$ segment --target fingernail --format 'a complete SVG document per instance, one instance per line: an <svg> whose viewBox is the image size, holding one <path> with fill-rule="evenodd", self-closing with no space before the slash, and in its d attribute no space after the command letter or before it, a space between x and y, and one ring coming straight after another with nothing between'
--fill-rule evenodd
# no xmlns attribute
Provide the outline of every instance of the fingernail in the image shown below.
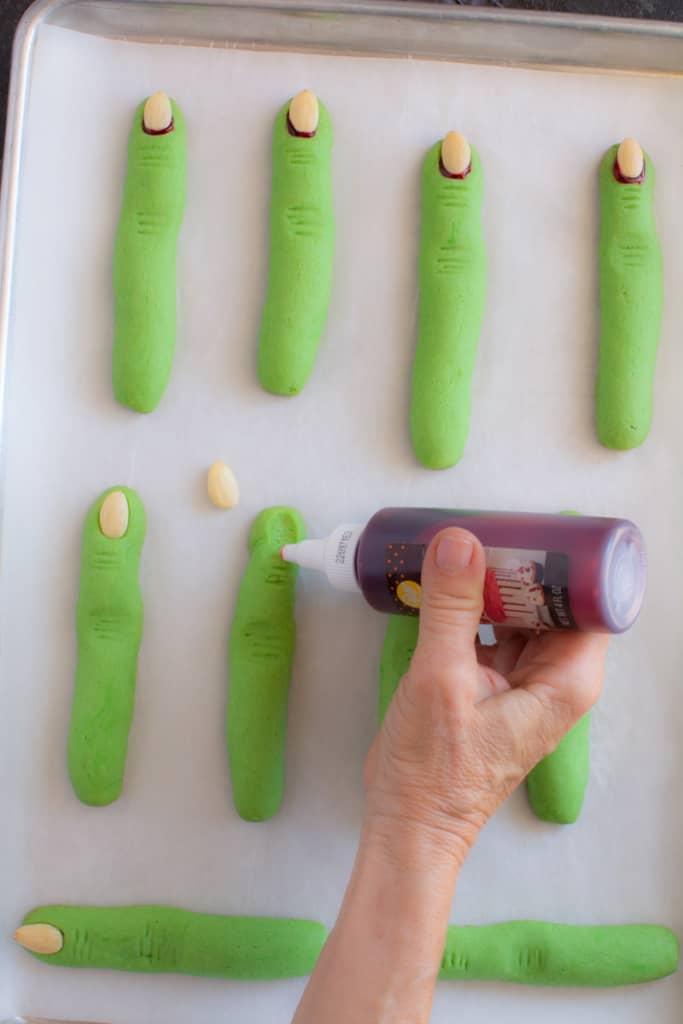
<svg viewBox="0 0 683 1024"><path fill-rule="evenodd" d="M438 543L435 556L437 566L443 571L454 573L462 570L469 566L473 555L473 542L468 538L453 537L446 535Z"/></svg>

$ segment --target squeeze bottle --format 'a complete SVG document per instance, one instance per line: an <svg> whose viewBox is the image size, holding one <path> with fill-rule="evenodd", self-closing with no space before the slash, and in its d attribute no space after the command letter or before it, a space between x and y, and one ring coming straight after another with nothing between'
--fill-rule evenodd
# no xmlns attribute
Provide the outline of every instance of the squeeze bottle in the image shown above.
<svg viewBox="0 0 683 1024"><path fill-rule="evenodd" d="M308 540L282 548L283 560L322 571L335 589L360 591L372 608L393 614L418 615L421 601L421 567L428 544L444 528L457 526L473 532L485 548L486 562L483 622L499 627L576 630L617 633L627 630L638 616L645 594L647 573L645 547L641 532L626 519L548 514L412 508L385 508L376 513L365 526L353 524L339 526L324 540Z"/></svg>

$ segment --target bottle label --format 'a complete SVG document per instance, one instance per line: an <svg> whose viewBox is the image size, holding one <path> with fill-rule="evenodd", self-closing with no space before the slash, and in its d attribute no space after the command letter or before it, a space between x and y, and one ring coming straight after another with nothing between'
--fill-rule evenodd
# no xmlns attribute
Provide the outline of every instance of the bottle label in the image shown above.
<svg viewBox="0 0 683 1024"><path fill-rule="evenodd" d="M566 553L494 547L485 547L486 567L482 623L525 629L574 629L575 625L569 599L569 559ZM405 544L388 544L386 552L386 573L387 585L398 613L418 616L421 600L421 569L427 545Z"/></svg>

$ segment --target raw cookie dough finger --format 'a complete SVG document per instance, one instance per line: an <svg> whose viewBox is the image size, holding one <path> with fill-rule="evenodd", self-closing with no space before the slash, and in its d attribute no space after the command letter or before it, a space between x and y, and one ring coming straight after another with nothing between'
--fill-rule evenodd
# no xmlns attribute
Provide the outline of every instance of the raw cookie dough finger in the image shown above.
<svg viewBox="0 0 683 1024"><path fill-rule="evenodd" d="M537 921L512 921L482 926L449 926L439 979L501 981L528 985L582 987L611 987L649 982L673 973L678 968L679 946L677 936L666 927L653 925L579 926Z"/></svg>
<svg viewBox="0 0 683 1024"><path fill-rule="evenodd" d="M186 133L184 118L177 104L162 93L151 97L137 108L128 144L128 166L114 255L115 330L113 352L113 386L116 400L134 410L146 413L153 411L160 401L170 378L176 341L176 244L184 212L185 196Z"/></svg>
<svg viewBox="0 0 683 1024"><path fill-rule="evenodd" d="M294 613L297 567L280 559L280 552L283 545L302 541L306 535L303 519L294 508L274 507L261 512L252 526L249 541L250 559L241 581L231 628L229 647L229 685L227 719L227 741L235 806L241 817L252 822L271 818L280 807L284 786L284 762L288 699L296 636Z"/></svg>
<svg viewBox="0 0 683 1024"><path fill-rule="evenodd" d="M273 137L269 272L268 288L261 322L258 361L259 378L264 389L278 395L294 395L302 390L312 370L326 319L331 289L335 227L334 222L331 163L332 145L332 126L327 110L311 91L305 90L282 107L276 118Z"/></svg>
<svg viewBox="0 0 683 1024"><path fill-rule="evenodd" d="M590 749L589 742L591 713L587 712L562 739L554 751L539 762L526 778L527 790L530 802L536 816L543 821L559 824L572 824L578 819L582 807L589 776L590 762Z"/></svg>
<svg viewBox="0 0 683 1024"><path fill-rule="evenodd" d="M380 683L378 717L378 727L382 724L384 717L395 692L408 669L418 640L419 620L418 616L391 615L388 620L380 662Z"/></svg>
<svg viewBox="0 0 683 1024"><path fill-rule="evenodd" d="M105 907L45 906L29 912L14 938L40 961L59 966L100 968L145 973L175 973L240 980L268 980L309 974L326 940L326 928L317 922L298 919L229 917L196 913L176 908L152 906ZM577 926L535 921L513 921L483 926L449 926L439 978L443 980L490 980L532 985L579 987L612 987L652 981L673 973L678 967L679 948L677 936L667 928L655 925Z"/></svg>
<svg viewBox="0 0 683 1024"><path fill-rule="evenodd" d="M663 300L662 256L654 218L654 168L650 158L634 140L626 140L619 146L611 146L600 164L600 235L599 250L601 329L596 396L596 420L599 439L608 448L629 449L640 445L647 437L652 419L654 378Z"/></svg>
<svg viewBox="0 0 683 1024"><path fill-rule="evenodd" d="M138 567L146 529L145 511L137 492L125 487L116 487L104 492L88 510L83 531L79 596L76 613L78 656L68 744L68 768L74 790L82 802L93 805L108 805L119 797L123 784L129 732L133 714L138 654L143 632L143 606L138 577Z"/></svg>
<svg viewBox="0 0 683 1024"><path fill-rule="evenodd" d="M462 457L469 429L470 389L484 307L486 283L486 260L481 219L483 173L478 154L459 133L452 132L429 150L423 165L422 180L422 221L419 263L419 314L418 337L412 376L411 430L415 455L424 466L435 469L453 467Z"/></svg>
<svg viewBox="0 0 683 1024"><path fill-rule="evenodd" d="M543 821L559 824L571 824L577 820L581 810L588 782L590 766L590 731L591 713L589 710L562 739L554 751L539 762L529 774L526 781L529 800L536 816ZM562 515L580 515L575 511L564 511Z"/></svg>
<svg viewBox="0 0 683 1024"><path fill-rule="evenodd" d="M15 935L16 940L43 962L59 966L96 968L145 973L173 973L216 978L247 980L268 980L306 975L311 972L326 938L326 930L322 924L310 920L211 915L165 906L86 907L78 906L44 906L30 912Z"/></svg>

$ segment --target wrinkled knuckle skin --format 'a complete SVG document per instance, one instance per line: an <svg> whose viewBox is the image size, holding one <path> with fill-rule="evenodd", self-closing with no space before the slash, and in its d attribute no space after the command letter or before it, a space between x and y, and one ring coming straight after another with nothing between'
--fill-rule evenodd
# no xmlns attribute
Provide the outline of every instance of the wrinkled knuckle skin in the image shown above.
<svg viewBox="0 0 683 1024"><path fill-rule="evenodd" d="M440 590L429 592L424 596L422 608L432 623L450 625L455 617L465 617L479 620L483 607L483 597L478 591L462 594L453 594Z"/></svg>
<svg viewBox="0 0 683 1024"><path fill-rule="evenodd" d="M538 747L544 750L542 757L553 751L562 737L593 705L589 701L592 687L585 691L580 687L565 694L561 692L537 692L533 694L542 709L537 731L536 742Z"/></svg>
<svg viewBox="0 0 683 1024"><path fill-rule="evenodd" d="M520 730L511 723L507 723L493 733L486 727L475 730L472 754L479 771L479 782L482 795L481 799L491 814L500 806L521 783L531 769L543 755L538 753L539 746L547 744L548 738L544 733L541 737L535 728L530 735L520 735Z"/></svg>

